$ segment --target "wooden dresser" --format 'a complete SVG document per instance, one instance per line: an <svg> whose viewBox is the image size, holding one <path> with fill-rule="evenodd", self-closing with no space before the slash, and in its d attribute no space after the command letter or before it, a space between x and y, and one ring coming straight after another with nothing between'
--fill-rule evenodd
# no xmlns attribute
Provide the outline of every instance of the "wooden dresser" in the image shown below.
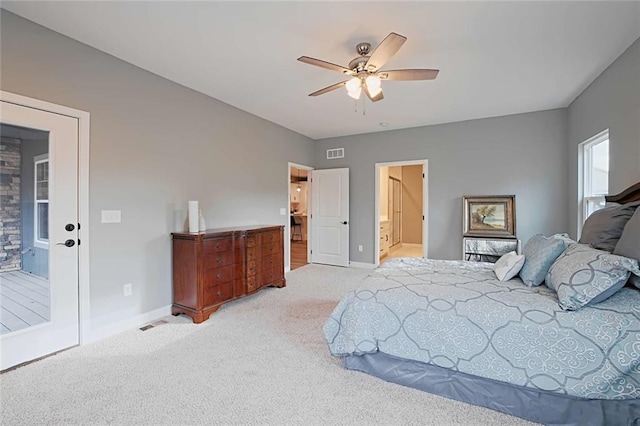
<svg viewBox="0 0 640 426"><path fill-rule="evenodd" d="M191 317L196 324L204 321L224 303L254 293L265 286L285 287L283 252L283 226L256 226L252 227L212 229L197 233L172 233L173 241L173 297L172 314L177 315L182 313Z"/></svg>

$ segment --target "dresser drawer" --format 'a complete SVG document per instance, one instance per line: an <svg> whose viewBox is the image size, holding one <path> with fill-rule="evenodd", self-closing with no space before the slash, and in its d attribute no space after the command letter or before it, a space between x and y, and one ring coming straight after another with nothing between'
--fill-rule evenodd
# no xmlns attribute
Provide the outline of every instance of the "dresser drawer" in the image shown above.
<svg viewBox="0 0 640 426"><path fill-rule="evenodd" d="M205 307L215 305L223 302L232 298L233 298L233 286L231 281L227 282L209 286L205 288L203 300Z"/></svg>
<svg viewBox="0 0 640 426"><path fill-rule="evenodd" d="M246 246L249 247L254 247L257 245L256 238L255 236L251 236L246 238Z"/></svg>
<svg viewBox="0 0 640 426"><path fill-rule="evenodd" d="M248 293L252 292L258 288L256 276L248 276L247 279L247 293Z"/></svg>
<svg viewBox="0 0 640 426"><path fill-rule="evenodd" d="M273 231L271 232L266 232L262 234L262 244L275 243L280 243L281 241L281 233L278 231Z"/></svg>
<svg viewBox="0 0 640 426"><path fill-rule="evenodd" d="M281 267L263 270L261 276L262 280L261 285L267 285L283 278L283 272Z"/></svg>
<svg viewBox="0 0 640 426"><path fill-rule="evenodd" d="M248 261L253 261L257 260L257 248L255 247L250 247L246 249L247 262Z"/></svg>
<svg viewBox="0 0 640 426"><path fill-rule="evenodd" d="M208 270L205 273L205 286L209 286L231 281L232 277L232 266L227 266Z"/></svg>
<svg viewBox="0 0 640 426"><path fill-rule="evenodd" d="M262 255L263 257L268 256L282 252L281 251L281 243L279 242L277 243L267 243L262 245Z"/></svg>
<svg viewBox="0 0 640 426"><path fill-rule="evenodd" d="M231 264L231 252L220 252L218 253L209 253L204 255L204 264L206 270L211 269L229 265Z"/></svg>
<svg viewBox="0 0 640 426"><path fill-rule="evenodd" d="M253 260L255 261L251 261L247 262L247 276L255 276L257 272L261 269L259 265L259 261Z"/></svg>
<svg viewBox="0 0 640 426"><path fill-rule="evenodd" d="M225 238L221 239L206 240L203 244L204 248L204 253L212 253L225 252L231 248L231 238Z"/></svg>
<svg viewBox="0 0 640 426"><path fill-rule="evenodd" d="M276 253L276 254L264 256L262 259L262 270L266 270L281 266L282 264L282 254L280 253Z"/></svg>

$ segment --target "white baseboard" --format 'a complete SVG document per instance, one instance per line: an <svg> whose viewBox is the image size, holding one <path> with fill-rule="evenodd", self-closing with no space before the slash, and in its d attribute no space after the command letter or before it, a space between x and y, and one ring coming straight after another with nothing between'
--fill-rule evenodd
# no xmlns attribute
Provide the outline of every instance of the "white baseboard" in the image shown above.
<svg viewBox="0 0 640 426"><path fill-rule="evenodd" d="M286 266L284 270L285 273L290 272L290 266Z"/></svg>
<svg viewBox="0 0 640 426"><path fill-rule="evenodd" d="M375 269L377 266L375 264L362 262L358 262L350 261L349 264L349 266L353 268L366 269Z"/></svg>
<svg viewBox="0 0 640 426"><path fill-rule="evenodd" d="M139 327L150 322L152 322L171 314L171 305L168 305L161 308L142 314L136 316L95 330L91 330L83 336L82 345L100 340L131 329Z"/></svg>

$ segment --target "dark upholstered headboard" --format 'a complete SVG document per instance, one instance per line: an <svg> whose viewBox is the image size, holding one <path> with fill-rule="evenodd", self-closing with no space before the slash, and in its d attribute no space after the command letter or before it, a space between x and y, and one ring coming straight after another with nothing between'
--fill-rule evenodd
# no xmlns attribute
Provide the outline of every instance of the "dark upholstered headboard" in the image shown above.
<svg viewBox="0 0 640 426"><path fill-rule="evenodd" d="M631 186L618 194L605 196L606 202L613 202L623 204L635 201L640 201L640 182Z"/></svg>

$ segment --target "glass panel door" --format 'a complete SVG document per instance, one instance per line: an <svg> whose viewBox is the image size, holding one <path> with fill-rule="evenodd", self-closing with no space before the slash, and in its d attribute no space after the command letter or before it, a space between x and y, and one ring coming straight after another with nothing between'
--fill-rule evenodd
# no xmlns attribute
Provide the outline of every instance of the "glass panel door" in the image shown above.
<svg viewBox="0 0 640 426"><path fill-rule="evenodd" d="M77 235L78 189L78 119L26 107L2 101L0 105L0 172L1 176L0 203L1 216L0 225L0 371L77 344L79 340L78 267Z"/></svg>

